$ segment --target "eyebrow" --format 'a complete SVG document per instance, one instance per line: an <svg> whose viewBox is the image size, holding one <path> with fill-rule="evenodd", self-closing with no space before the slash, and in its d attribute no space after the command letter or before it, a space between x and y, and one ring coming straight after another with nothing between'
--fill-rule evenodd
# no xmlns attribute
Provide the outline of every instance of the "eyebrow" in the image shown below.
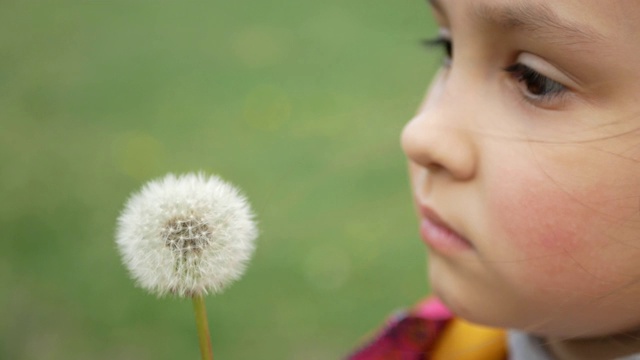
<svg viewBox="0 0 640 360"><path fill-rule="evenodd" d="M525 32L530 32L532 36L555 39L560 35L572 43L585 42L593 42L602 41L606 38L594 29L586 24L578 24L562 18L555 13L544 4L533 4L525 1L521 1L514 5L498 5L474 4L474 15L486 22L494 24L506 30L519 30ZM443 6L441 0L428 0L432 7L441 13L446 14Z"/></svg>

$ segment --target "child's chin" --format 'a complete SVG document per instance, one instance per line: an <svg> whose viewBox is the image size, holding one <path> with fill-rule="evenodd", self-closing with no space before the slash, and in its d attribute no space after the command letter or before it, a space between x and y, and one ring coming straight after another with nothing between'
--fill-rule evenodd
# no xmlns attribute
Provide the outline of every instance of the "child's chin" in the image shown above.
<svg viewBox="0 0 640 360"><path fill-rule="evenodd" d="M481 306L479 306L472 301L468 301L465 299L460 299L456 296L440 291L435 291L436 296L446 305L449 310L453 312L457 316L470 322L487 326L498 326L493 319L489 318L486 313L483 314L481 310Z"/></svg>
<svg viewBox="0 0 640 360"><path fill-rule="evenodd" d="M501 299L492 299L491 294L473 289L469 289L462 287L457 287L450 283L440 283L436 281L431 283L434 295L440 299L446 306L451 311L458 317L470 322L481 325L490 327L509 328L515 327L514 319L518 316L509 310L510 306L504 301L495 301Z"/></svg>

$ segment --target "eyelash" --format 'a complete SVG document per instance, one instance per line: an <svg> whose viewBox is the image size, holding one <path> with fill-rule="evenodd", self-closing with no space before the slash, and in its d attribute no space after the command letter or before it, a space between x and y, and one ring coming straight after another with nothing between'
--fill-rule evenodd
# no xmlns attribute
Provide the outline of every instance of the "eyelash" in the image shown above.
<svg viewBox="0 0 640 360"><path fill-rule="evenodd" d="M453 51L452 40L442 36L438 36L434 38L428 38L423 40L422 43L427 49L439 48L444 50L445 56L443 61L445 66L449 66L453 57Z"/></svg>
<svg viewBox="0 0 640 360"><path fill-rule="evenodd" d="M503 70L510 74L514 79L526 86L526 96L533 100L548 100L561 95L567 90L565 86L545 76L533 69L521 63L517 63L504 68Z"/></svg>
<svg viewBox="0 0 640 360"><path fill-rule="evenodd" d="M528 66L521 63L516 63L502 69L512 77L512 78L525 87L525 95L528 100L533 101L549 101L556 97L563 95L567 89L565 86L551 79ZM443 49L445 53L444 66L450 66L453 56L453 45L451 39L441 36L423 40L422 44L429 49L438 48Z"/></svg>

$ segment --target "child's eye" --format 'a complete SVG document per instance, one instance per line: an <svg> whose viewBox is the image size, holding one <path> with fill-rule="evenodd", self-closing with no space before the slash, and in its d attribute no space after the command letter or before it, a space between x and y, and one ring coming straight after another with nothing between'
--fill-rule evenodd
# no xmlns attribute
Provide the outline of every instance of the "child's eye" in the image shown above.
<svg viewBox="0 0 640 360"><path fill-rule="evenodd" d="M445 53L444 64L445 66L449 66L452 60L453 56L453 46L452 42L450 38L441 34L437 36L438 37L423 40L423 45L430 49L433 48L439 48L443 49Z"/></svg>
<svg viewBox="0 0 640 360"><path fill-rule="evenodd" d="M531 68L521 63L517 63L504 69L508 73L516 80L524 85L527 98L534 100L539 100L543 101L563 94L567 89L565 86L543 75Z"/></svg>

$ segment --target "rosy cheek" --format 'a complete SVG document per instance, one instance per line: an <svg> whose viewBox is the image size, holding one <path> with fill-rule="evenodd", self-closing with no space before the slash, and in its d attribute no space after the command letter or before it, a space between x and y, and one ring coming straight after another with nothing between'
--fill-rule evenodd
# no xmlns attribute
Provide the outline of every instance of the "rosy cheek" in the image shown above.
<svg viewBox="0 0 640 360"><path fill-rule="evenodd" d="M489 189L487 203L489 207L490 224L487 230L490 235L496 236L496 240L503 248L490 250L505 260L517 260L530 261L536 259L544 259L544 269L537 270L546 272L558 271L566 266L567 258L582 252L597 244L592 244L584 238L594 217L594 210L579 200L593 191L583 190L584 194L574 192L570 194L557 184L538 174L528 174L521 171L511 171L502 178L510 180L493 189Z"/></svg>
<svg viewBox="0 0 640 360"><path fill-rule="evenodd" d="M487 200L490 216L488 234L496 234L491 243L483 244L489 257L502 261L495 262L494 270L506 281L531 297L560 297L566 301L576 296L575 300L597 297L609 293L620 285L620 279L625 280L625 271L616 268L617 261L601 260L608 257L610 238L603 234L601 229L609 226L594 205L600 201L592 201L595 193L605 198L613 195L597 184L569 193L554 182L544 182L535 174L511 174L509 183L487 192L495 195Z"/></svg>

